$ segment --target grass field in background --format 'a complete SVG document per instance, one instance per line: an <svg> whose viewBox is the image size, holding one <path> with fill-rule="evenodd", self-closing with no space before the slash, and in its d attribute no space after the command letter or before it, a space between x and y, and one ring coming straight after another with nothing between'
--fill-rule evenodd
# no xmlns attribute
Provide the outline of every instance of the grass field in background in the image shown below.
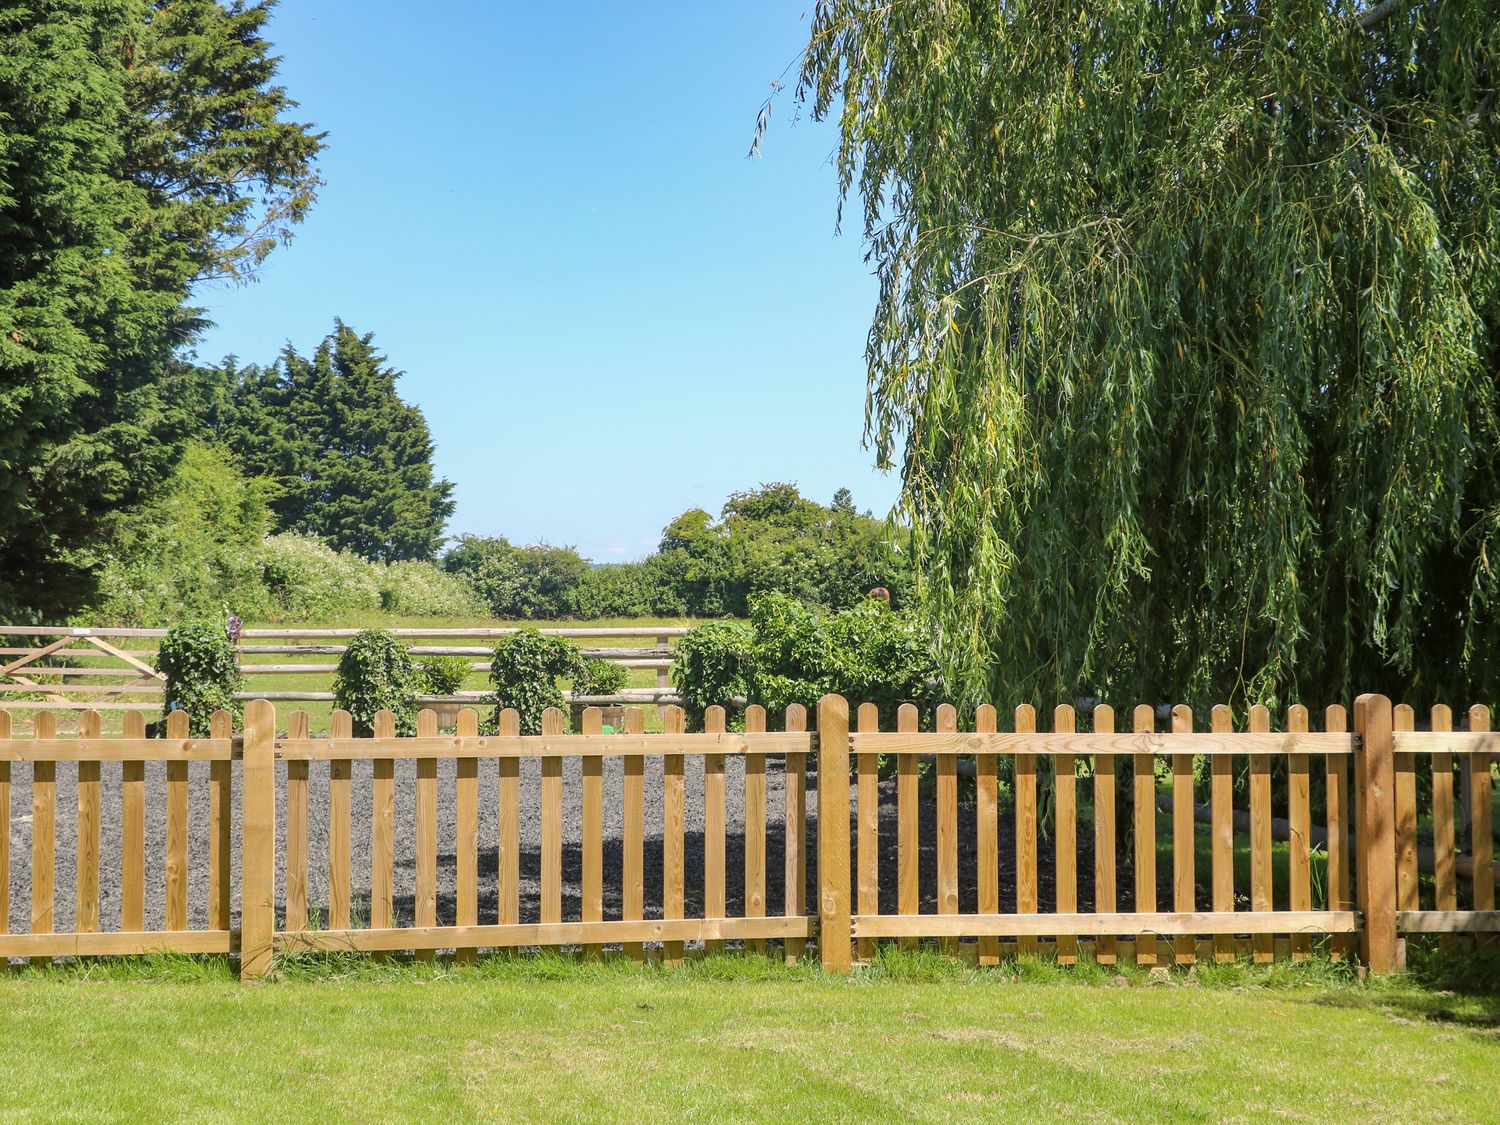
<svg viewBox="0 0 1500 1125"><path fill-rule="evenodd" d="M933 954L891 954L845 981L751 957L713 957L671 972L614 961L588 965L560 955L484 958L476 969L361 962L285 970L282 980L247 986L234 981L227 963L184 960L28 971L0 981L0 1051L7 1061L0 1118L49 1121L274 1119L459 1120L843 1119L1350 1120L1476 1121L1491 1114L1500 1037L1500 994L1423 988L1409 977L1358 984L1324 961L1257 971L1241 964L1152 978L1085 966L1063 971L1043 961L978 972Z"/></svg>

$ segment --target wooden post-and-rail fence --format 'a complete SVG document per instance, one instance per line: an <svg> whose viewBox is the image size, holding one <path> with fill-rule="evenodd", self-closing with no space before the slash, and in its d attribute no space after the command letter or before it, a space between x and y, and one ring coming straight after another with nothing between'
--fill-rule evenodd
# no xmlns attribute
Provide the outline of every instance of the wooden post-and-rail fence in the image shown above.
<svg viewBox="0 0 1500 1125"><path fill-rule="evenodd" d="M1485 708L1472 708L1458 732L1446 707L1419 733L1410 709L1362 695L1349 725L1343 707L1329 707L1317 732L1305 707L1290 708L1279 733L1262 707L1238 725L1226 707L1213 708L1206 731L1186 707L1158 732L1152 707L1135 708L1126 733L1106 705L1083 717L1060 705L1043 732L1031 706L1018 707L1006 732L994 707L979 707L967 732L947 704L926 718L906 704L885 731L875 708L828 695L818 704L814 732L802 707L790 707L774 732L763 708L748 708L743 731L727 731L724 709L709 708L702 733L687 733L680 708L664 708L662 734L644 734L641 710L629 709L622 734L603 734L599 709L584 712L581 734L566 735L560 711L545 714L542 734L521 736L515 711L501 712L496 733L480 735L477 711L463 710L455 735L438 735L434 713L423 711L414 736L396 737L391 713L377 715L372 737L354 737L349 714L335 711L330 737L310 738L301 712L279 733L272 703L251 701L238 735L224 712L213 716L209 738L189 738L185 716L172 715L163 738L145 738L141 715L128 714L122 737L101 737L97 713L85 714L78 738L58 737L52 715L39 715L35 737L15 737L8 714L0 718L0 958L238 952L243 978L263 976L278 954L325 951L477 954L478 949L568 946L678 964L691 946L712 951L731 941L798 959L811 941L831 973L873 957L880 943L936 941L940 949L991 966L1007 955L1148 965L1311 956L1316 947L1384 974L1401 967L1406 934L1437 934L1445 945L1493 942L1496 931L1492 762L1500 748ZM76 793L72 926L58 925L58 789ZM30 787L30 840L24 870L10 843L28 835L12 812L12 787ZM1419 877L1417 824L1430 812L1433 877ZM206 856L190 856L189 808L209 817ZM165 819L165 865L147 862L147 825ZM1199 778L1211 796L1207 839L1198 838L1193 796ZM1272 819L1282 812L1292 828L1285 864L1273 855ZM396 888L397 843L411 845L411 896ZM565 790L576 785L581 822L565 842ZM617 877L606 887L606 824L616 831ZM453 857L452 900L438 892L439 855ZM1313 809L1321 809L1322 878L1314 879ZM118 836L100 834L106 800L119 803ZM1172 790L1169 832L1158 832L1158 790ZM1250 833L1236 843L1235 802L1248 803ZM973 801L959 799L960 761L972 765ZM1469 832L1459 833L1455 794L1467 795ZM480 853L494 848L495 867L481 889ZM207 860L207 903L189 906ZM1000 778L1012 780L1012 809L1000 809ZM161 919L148 925L146 901L164 901ZM414 776L399 819L396 789ZM534 865L521 864L528 840L537 840ZM1050 789L1051 834L1040 831ZM1234 864L1248 846L1248 880ZM1285 792L1273 810L1273 773ZM326 895L308 889L326 872ZM369 869L355 872L356 843ZM328 825L314 842L309 823Z"/></svg>

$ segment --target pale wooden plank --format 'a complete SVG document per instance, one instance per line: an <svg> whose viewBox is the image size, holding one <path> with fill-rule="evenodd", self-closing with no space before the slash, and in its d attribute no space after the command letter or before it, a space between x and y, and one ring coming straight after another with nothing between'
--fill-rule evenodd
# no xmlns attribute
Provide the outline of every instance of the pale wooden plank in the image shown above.
<svg viewBox="0 0 1500 1125"><path fill-rule="evenodd" d="M1117 908L1116 863L1116 799L1117 777L1115 757L1108 755L1094 758L1095 882L1095 911L1104 914L1114 913ZM1106 704L1094 707L1092 725L1096 735L1110 735L1114 733L1115 719L1113 708ZM1095 945L1095 957L1099 963L1108 965L1117 963L1116 938L1111 934L1101 934Z"/></svg>
<svg viewBox="0 0 1500 1125"><path fill-rule="evenodd" d="M1395 782L1394 795L1396 844L1397 910L1414 911L1420 909L1417 852L1417 806L1415 760L1413 754L1397 749L1394 756ZM1393 729L1395 733L1413 732L1415 725L1415 714L1412 706L1401 704L1393 707Z"/></svg>
<svg viewBox="0 0 1500 1125"><path fill-rule="evenodd" d="M309 856L308 793L310 764L306 761L286 761L285 821L284 832L284 928L289 931L306 930L308 923L308 886ZM306 739L310 732L310 718L306 711L296 710L288 716L287 729L289 738Z"/></svg>
<svg viewBox="0 0 1500 1125"><path fill-rule="evenodd" d="M864 752L856 757L857 791L856 797L857 849L857 909L860 914L870 916L879 914L879 820L878 755ZM879 730L879 713L877 704L867 702L859 706L856 717L857 729L862 732L874 732ZM876 954L876 944L873 939L862 939L856 944L855 956L862 961L871 959Z"/></svg>
<svg viewBox="0 0 1500 1125"><path fill-rule="evenodd" d="M898 915L917 915L920 908L919 888L920 866L918 786L918 759L910 754L904 754L897 759L897 814L898 852L897 891ZM917 708L912 704L903 702L898 709L897 720L898 733L913 733L917 731L919 721ZM917 943L913 938L901 942L903 948L914 949Z"/></svg>
<svg viewBox="0 0 1500 1125"><path fill-rule="evenodd" d="M851 924L856 936L883 937L968 937L985 935L1037 937L1065 933L1081 936L1094 935L1138 934L1137 942L1147 937L1187 934L1203 935L1248 933L1267 936L1286 933L1330 934L1355 932L1359 922L1355 912L1280 912L1260 916L1246 913L1092 913L1019 915L969 915L904 917L887 915L870 918L856 915Z"/></svg>
<svg viewBox="0 0 1500 1125"><path fill-rule="evenodd" d="M33 766L32 795L32 846L31 879L32 889L30 931L35 934L51 932L54 928L55 882L56 764L52 761L36 761ZM56 723L54 715L43 712L35 716L34 726L37 741L56 738Z"/></svg>
<svg viewBox="0 0 1500 1125"><path fill-rule="evenodd" d="M641 755L626 755L623 760L622 911L622 920L628 922L643 920L644 911L644 759ZM644 714L640 707L630 707L625 712L625 732L636 736L644 731ZM625 953L638 963L644 959L644 950L640 941L624 943Z"/></svg>
<svg viewBox="0 0 1500 1125"><path fill-rule="evenodd" d="M599 922L603 920L603 851L604 827L603 758L585 758L581 764L582 857L582 882L581 919L585 922ZM580 718L582 734L601 734L603 729L603 712L597 707L585 707Z"/></svg>
<svg viewBox="0 0 1500 1125"><path fill-rule="evenodd" d="M999 914L999 848L997 756L993 754L976 755L976 863L978 911L983 914ZM980 939L977 962L982 966L994 966L1000 962L999 938L986 936ZM991 704L981 704L976 708L975 731L979 733L994 733L997 725L996 709Z"/></svg>
<svg viewBox="0 0 1500 1125"><path fill-rule="evenodd" d="M1453 755L1445 752L1432 755L1432 821L1434 864L1435 905L1438 912L1452 912L1457 910L1456 852L1457 848L1454 811ZM1452 731L1452 711L1446 704L1436 704L1431 709L1430 725L1433 732L1442 733ZM1449 934L1441 939L1441 947L1451 953L1457 948L1455 939Z"/></svg>
<svg viewBox="0 0 1500 1125"><path fill-rule="evenodd" d="M209 873L208 926L210 930L226 930L230 927L233 857L232 834L232 767L229 761L211 761L210 765L209 794L210 827L209 832ZM215 740L229 740L233 734L233 715L220 708L210 717L210 735Z"/></svg>
<svg viewBox="0 0 1500 1125"><path fill-rule="evenodd" d="M372 764L371 878L370 928L375 929L389 928L393 923L393 879L395 816L394 760L388 757L376 757ZM375 716L372 726L374 739L393 739L395 732L395 714L388 710L380 710Z"/></svg>
<svg viewBox="0 0 1500 1125"><path fill-rule="evenodd" d="M1138 754L1133 757L1133 794L1135 885L1136 907L1138 912L1154 912L1157 908L1156 863L1156 787L1153 755ZM1136 961L1139 966L1155 966L1157 962L1157 946L1155 937L1147 935L1138 939L1136 945ZM1134 727L1137 735L1154 733L1154 711L1150 706L1142 704L1135 707L1133 715Z"/></svg>
<svg viewBox="0 0 1500 1125"><path fill-rule="evenodd" d="M705 754L703 758L704 780L704 909L707 916L723 917L726 912L725 854L726 822L725 760L723 754ZM704 724L706 734L720 734L726 730L726 716L723 706L714 705L705 709ZM707 954L722 951L722 943L711 939L704 947Z"/></svg>
<svg viewBox="0 0 1500 1125"><path fill-rule="evenodd" d="M245 729L241 784L241 822L242 844L241 869L241 953L240 970L242 981L263 976L272 965L275 922L276 778L273 743L275 735L276 715L274 704L259 699L246 705L244 716Z"/></svg>
<svg viewBox="0 0 1500 1125"><path fill-rule="evenodd" d="M764 754L746 754L744 761L744 912L746 917L764 917L766 913L766 880L767 876L766 847L766 758ZM766 711L761 705L752 704L745 709L745 729L747 734L764 733L766 726ZM764 941L751 938L746 947L758 952L764 952Z"/></svg>
<svg viewBox="0 0 1500 1125"><path fill-rule="evenodd" d="M1077 909L1077 827L1076 760L1072 755L1059 755L1054 760L1055 773L1054 786L1054 875L1057 913L1075 913ZM1070 734L1075 732L1076 716L1073 706L1062 704L1054 707L1053 728L1055 733ZM1059 964L1075 964L1077 959L1078 945L1075 935L1061 935L1057 942L1055 955ZM989 912L981 902L979 913L998 913L998 909ZM982 942L997 938L980 938Z"/></svg>
<svg viewBox="0 0 1500 1125"><path fill-rule="evenodd" d="M1173 890L1174 910L1179 913L1193 913L1196 909L1196 883L1195 824L1193 812L1194 790L1194 757L1190 754L1177 754L1172 757L1173 823ZM1176 705L1172 712L1172 730L1174 734L1185 735L1193 733L1193 712L1187 705ZM1185 938L1174 942L1174 960L1179 966L1196 962L1196 942Z"/></svg>
<svg viewBox="0 0 1500 1125"><path fill-rule="evenodd" d="M499 759L497 845L498 883L498 924L511 925L520 923L520 851L519 758ZM503 736L519 736L520 723L519 712L513 708L500 709L497 721L498 732Z"/></svg>
<svg viewBox="0 0 1500 1125"><path fill-rule="evenodd" d="M1311 910L1311 802L1308 757L1302 754L1293 754L1288 759L1288 817L1290 830L1289 849L1289 906L1293 912ZM1288 708L1287 727L1289 732L1298 733L1308 731L1309 718L1306 706L1295 704ZM1292 935L1290 948L1292 960L1304 960L1311 956L1311 940L1305 935Z"/></svg>
<svg viewBox="0 0 1500 1125"><path fill-rule="evenodd" d="M683 920L685 905L685 764L682 754L668 754L663 757L663 921ZM663 735L681 734L685 725L685 715L680 707L670 706L662 709ZM663 948L663 963L669 966L681 966L683 958L683 946L681 941L667 941Z"/></svg>
<svg viewBox="0 0 1500 1125"><path fill-rule="evenodd" d="M352 854L352 762L348 759L330 759L329 764L329 814L328 843L329 929L346 929L350 927ZM347 739L352 737L352 717L347 710L335 709L330 716L330 737Z"/></svg>
<svg viewBox="0 0 1500 1125"><path fill-rule="evenodd" d="M456 764L455 807L455 921L458 926L478 925L478 881L479 763L477 759L459 759ZM466 707L457 714L456 733L462 737L477 736L479 719L476 709ZM475 958L473 949L458 950L456 959L462 962L472 962Z"/></svg>
<svg viewBox="0 0 1500 1125"><path fill-rule="evenodd" d="M226 930L202 930L171 933L130 931L14 934L0 934L0 958L31 957L43 963L54 957L138 956L161 953L204 954L229 954L234 947L235 935Z"/></svg>
<svg viewBox="0 0 1500 1125"><path fill-rule="evenodd" d="M1348 831L1350 820L1348 781L1348 759L1330 755L1325 761L1325 789L1328 850L1327 905L1330 909L1341 910L1351 909L1353 904ZM1334 704L1325 709L1325 730L1331 733L1345 733L1348 723L1347 710L1341 705ZM1353 948L1347 938L1334 938L1330 955L1337 958L1347 957Z"/></svg>
<svg viewBox="0 0 1500 1125"><path fill-rule="evenodd" d="M169 931L182 931L188 929L189 852L189 814L188 763L184 761L168 761L166 768L166 861L165 928ZM182 711L172 711L166 717L166 738L171 739L187 739L190 718Z"/></svg>
<svg viewBox="0 0 1500 1125"><path fill-rule="evenodd" d="M545 924L562 922L563 800L562 758L550 756L541 762L541 856L540 921ZM542 731L544 735L559 736L563 734L565 720L563 710L554 707L545 709L542 718Z"/></svg>
<svg viewBox="0 0 1500 1125"><path fill-rule="evenodd" d="M1233 774L1233 759L1227 756L1218 756L1210 759L1211 779L1211 835L1212 903L1215 912L1228 913L1235 909L1234 875ZM1228 705L1218 704L1211 709L1211 727L1218 732L1231 732L1233 724L1232 713ZM1235 958L1233 935L1216 935L1214 941L1215 961L1232 962Z"/></svg>
<svg viewBox="0 0 1500 1125"><path fill-rule="evenodd" d="M851 735L851 749L856 753L876 753L890 755L971 756L983 753L1048 755L1165 757L1181 753L1205 756L1217 755L1352 754L1355 743L1351 736L1322 733L1293 734L1264 732L1214 734L1202 731L1188 736L1149 732L1126 734L1036 734L922 733L901 731Z"/></svg>
<svg viewBox="0 0 1500 1125"><path fill-rule="evenodd" d="M387 757L405 759L519 758L618 757L634 753L650 756L780 754L809 751L811 744L809 735L772 732L751 736L738 731L720 734L582 735L491 736L461 737L456 735L392 738L388 740L346 739L277 740L276 753L281 760ZM158 757L208 758L232 756L230 746L199 739L173 749L150 745ZM87 756L110 760L111 739L97 744L104 752L96 754L94 746L84 747L85 755L70 741L62 750L61 761ZM28 743L20 742L1 751L8 759L29 759Z"/></svg>
<svg viewBox="0 0 1500 1125"><path fill-rule="evenodd" d="M1035 754L1019 753L1014 758L1016 871L1016 906L1018 914L1035 914L1038 908L1037 783ZM1036 716L1034 707L1028 703L1016 706L1014 718L1015 730L1018 735L1033 735L1036 731ZM1028 956L1036 952L1036 943L1030 935L1019 938L1017 945L1018 955Z"/></svg>
<svg viewBox="0 0 1500 1125"><path fill-rule="evenodd" d="M807 751L787 751L784 764L785 800L784 911L787 917L806 918L807 847L806 840L807 820L806 797ZM807 725L806 709L800 704L791 704L785 712L784 725L787 733L805 736ZM805 950L805 937L793 936L786 939L785 954L789 964L799 961Z"/></svg>
<svg viewBox="0 0 1500 1125"><path fill-rule="evenodd" d="M807 938L812 931L811 918L768 917L755 919L739 918L580 922L459 927L365 929L276 935L275 944L280 951L368 951L377 950L542 947L658 941L670 946L689 941Z"/></svg>
<svg viewBox="0 0 1500 1125"><path fill-rule="evenodd" d="M936 761L937 811L937 911L942 914L958 913L958 820L957 797L957 757L948 756ZM937 707L935 725L938 733L951 733L957 730L956 709L946 702ZM942 951L951 955L957 952L956 941L949 939L939 944Z"/></svg>
<svg viewBox="0 0 1500 1125"><path fill-rule="evenodd" d="M1251 903L1253 912L1270 912L1273 908L1270 758L1264 754L1252 754L1250 761L1251 862ZM1268 732L1270 727L1270 712L1265 706L1256 704L1250 710L1250 728L1252 732ZM1274 949L1268 934L1257 934L1254 943L1254 961L1267 963L1273 959Z"/></svg>
<svg viewBox="0 0 1500 1125"><path fill-rule="evenodd" d="M192 761L230 761L235 755L231 740L191 739L146 739L142 722L142 738L67 739L52 741L33 739L15 739L0 746L0 760L13 761L77 762L81 760L106 761L164 761L182 764ZM118 710L99 704L98 710ZM141 717L133 711L122 717Z"/></svg>
<svg viewBox="0 0 1500 1125"><path fill-rule="evenodd" d="M1463 933L1500 933L1500 911L1423 910L1419 911L1402 911L1397 913L1397 927L1400 932L1409 933L1440 934L1449 937Z"/></svg>
<svg viewBox="0 0 1500 1125"><path fill-rule="evenodd" d="M847 701L837 695L824 695L818 705L819 759L818 816L819 946L824 972L845 974L851 969L850 834L850 804L848 778L850 773L849 714Z"/></svg>
<svg viewBox="0 0 1500 1125"><path fill-rule="evenodd" d="M437 760L421 759L416 762L414 897L414 924L418 927L436 927L437 861L438 839L438 793ZM417 737L435 737L438 729L436 712L425 707L418 712L416 720ZM417 955L422 959L432 960L432 950L420 950Z"/></svg>
<svg viewBox="0 0 1500 1125"><path fill-rule="evenodd" d="M95 932L99 931L100 915L99 899L101 810L100 805L100 763L96 761L80 761L78 765L76 800L75 899L75 929L80 932ZM100 715L95 711L87 711L79 717L79 737L100 738L102 726Z"/></svg>
<svg viewBox="0 0 1500 1125"><path fill-rule="evenodd" d="M1471 855L1474 869L1473 905L1474 911L1487 912L1495 910L1495 888L1491 765L1490 751L1477 749L1471 754L1469 763ZM1475 705L1469 709L1469 731L1482 734L1490 731L1490 712L1487 706ZM1487 949L1494 945L1493 939L1483 938L1480 943Z"/></svg>
<svg viewBox="0 0 1500 1125"><path fill-rule="evenodd" d="M128 932L144 931L145 811L145 763L140 760L124 760L121 766L121 930ZM122 720L123 741L144 740L145 720L140 713L127 713Z"/></svg>

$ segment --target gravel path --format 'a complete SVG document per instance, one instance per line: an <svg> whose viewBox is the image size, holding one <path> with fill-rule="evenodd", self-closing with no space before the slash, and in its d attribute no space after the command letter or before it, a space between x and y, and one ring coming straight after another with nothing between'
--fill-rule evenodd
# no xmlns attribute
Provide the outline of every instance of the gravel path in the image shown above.
<svg viewBox="0 0 1500 1125"><path fill-rule="evenodd" d="M31 766L13 764L10 832L9 933L25 933L30 929ZM76 766L58 763L57 802L55 930L72 930L75 912L76 818ZM120 765L102 764L101 930L119 929ZM165 851L165 764L146 764L147 808L146 927L164 925ZM395 907L398 925L413 922L415 765L410 761L396 764L396 818ZM208 885L208 764L190 765L190 928L206 928ZM539 762L526 759L521 765L522 851L521 921L538 920L540 871ZM498 769L494 760L480 763L480 922L496 921ZM567 759L564 766L564 920L580 917L582 813L579 760ZM328 766L314 762L309 783L309 906L326 919ZM726 883L729 915L743 913L743 761L731 756L726 760ZM784 912L784 777L780 758L767 759L767 914ZM620 916L622 767L620 759L605 759L605 917ZM662 893L661 758L646 758L645 896L647 917L659 917ZM703 891L703 759L687 758L687 917L701 915ZM354 764L353 887L355 918L368 917L371 764ZM453 843L455 836L454 762L439 762L439 924L455 920ZM896 827L893 782L884 782L880 797L881 911L895 913ZM924 913L936 910L935 802L925 792L921 802L921 882ZM976 911L974 805L960 806L960 912ZM1014 827L1006 813L1001 823L1001 911L1014 909ZM817 777L808 782L808 904L815 904ZM1079 909L1092 910L1093 856L1085 833L1078 848ZM1040 909L1054 908L1052 848L1044 839L1040 844ZM1119 910L1133 909L1133 880L1128 862L1119 863ZM1171 872L1160 872L1159 902L1170 903ZM239 777L236 765L233 840L238 851ZM279 829L277 898L285 885ZM238 927L238 860L236 856L232 898ZM278 781L278 826L284 826L284 794Z"/></svg>

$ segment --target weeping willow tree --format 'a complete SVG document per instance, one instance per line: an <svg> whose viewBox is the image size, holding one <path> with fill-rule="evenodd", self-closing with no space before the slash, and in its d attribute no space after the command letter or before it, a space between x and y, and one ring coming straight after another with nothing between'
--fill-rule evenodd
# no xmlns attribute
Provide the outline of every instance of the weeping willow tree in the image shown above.
<svg viewBox="0 0 1500 1125"><path fill-rule="evenodd" d="M1500 512L1497 388L1500 25L1495 0L1245 2L821 0L797 90L814 115L838 121L840 198L859 202L881 292L868 342L868 432L881 460L903 470L902 501L948 669L970 696L1061 698L1082 691L1123 699L1335 702L1359 690L1391 690L1410 700L1492 698L1500 662L1495 561Z"/></svg>

